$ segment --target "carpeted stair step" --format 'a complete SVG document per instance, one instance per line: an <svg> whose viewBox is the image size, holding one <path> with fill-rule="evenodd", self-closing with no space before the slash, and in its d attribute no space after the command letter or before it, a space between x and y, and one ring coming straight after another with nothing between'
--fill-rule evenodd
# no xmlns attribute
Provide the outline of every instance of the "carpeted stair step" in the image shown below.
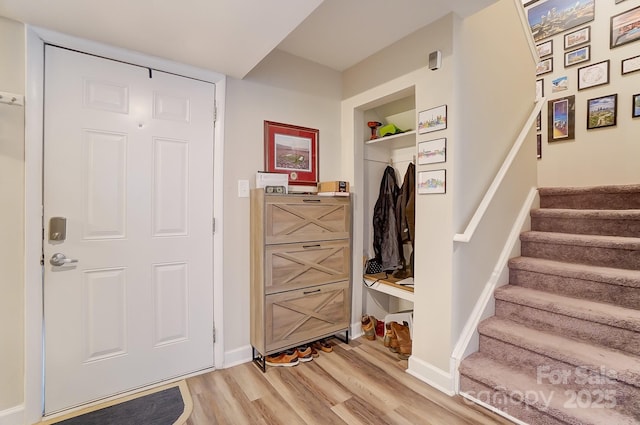
<svg viewBox="0 0 640 425"><path fill-rule="evenodd" d="M640 209L618 210L587 210L565 209L533 209L531 213L531 228L536 231L581 234L635 237L640 237Z"/></svg>
<svg viewBox="0 0 640 425"><path fill-rule="evenodd" d="M636 184L634 185L600 186L590 187L539 188L540 202L541 208L584 209L640 209L640 185Z"/></svg>
<svg viewBox="0 0 640 425"><path fill-rule="evenodd" d="M509 278L510 284L572 297L613 304L623 307L640 310L640 270L633 270L568 263L545 259L526 257L517 257L509 260Z"/></svg>
<svg viewBox="0 0 640 425"><path fill-rule="evenodd" d="M561 261L599 266L620 268L636 270L640 270L640 238L634 238L614 236L584 235L544 232L530 231L520 234L522 256L551 259Z"/></svg>
<svg viewBox="0 0 640 425"><path fill-rule="evenodd" d="M496 308L496 317L513 321L537 330L552 332L572 338L590 342L634 354L640 357L640 310L629 309L609 304L579 299L521 287L513 285L506 285L495 290Z"/></svg>
<svg viewBox="0 0 640 425"><path fill-rule="evenodd" d="M625 414L616 399L607 394L601 399L597 391L594 397L589 395L590 400L585 397L586 392L581 393L570 390L561 390L557 386L543 380L539 383L536 377L524 372L516 367L504 365L481 352L477 352L466 358L460 365L460 391L474 398L491 405L531 425L638 425L638 420L629 414Z"/></svg>

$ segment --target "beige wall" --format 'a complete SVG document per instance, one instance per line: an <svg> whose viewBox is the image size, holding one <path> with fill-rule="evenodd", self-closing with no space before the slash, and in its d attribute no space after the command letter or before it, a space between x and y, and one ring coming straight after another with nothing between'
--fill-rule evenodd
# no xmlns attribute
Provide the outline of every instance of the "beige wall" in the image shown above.
<svg viewBox="0 0 640 425"><path fill-rule="evenodd" d="M575 95L575 140L548 144L546 131L541 132L543 136L542 159L538 161L539 186L587 186L607 184L627 184L640 182L640 167L637 162L640 157L640 144L638 138L640 127L640 118L631 119L631 95L640 93L640 72L621 76L621 60L638 55L640 46L638 41L610 49L610 17L640 5L640 0L628 0L618 4L611 1L596 1L595 20L575 29L591 26L591 60L564 69L564 36L566 32L541 41L553 40L553 72L537 77L544 79L544 94L548 101L569 95ZM617 126L586 130L587 99L618 93L618 107ZM610 84L577 91L578 68L603 61L610 59ZM563 76L568 76L569 87L567 91L552 93L552 81ZM548 127L546 106L543 110L543 131Z"/></svg>
<svg viewBox="0 0 640 425"><path fill-rule="evenodd" d="M340 73L277 50L266 58L242 80L228 78L227 85L225 132L224 257L224 296L225 350L230 360L246 360L246 348L249 341L249 199L237 197L237 183L239 179L249 180L251 187L255 187L255 173L264 169L263 150L263 120L269 120L319 129L320 180L334 180L344 178L340 172L340 108L341 88Z"/></svg>
<svg viewBox="0 0 640 425"><path fill-rule="evenodd" d="M0 364L0 412L23 402L24 354L24 271L24 139L24 108L0 104L0 271ZM24 33L22 24L0 17L0 91L24 95Z"/></svg>

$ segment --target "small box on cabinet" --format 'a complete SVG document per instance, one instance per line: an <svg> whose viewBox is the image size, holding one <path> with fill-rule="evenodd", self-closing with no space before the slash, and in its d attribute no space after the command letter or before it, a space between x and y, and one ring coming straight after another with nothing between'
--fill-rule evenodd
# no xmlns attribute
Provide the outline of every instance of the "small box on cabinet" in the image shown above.
<svg viewBox="0 0 640 425"><path fill-rule="evenodd" d="M349 182L345 181L330 181L328 182L318 182L318 192L344 192L349 193Z"/></svg>

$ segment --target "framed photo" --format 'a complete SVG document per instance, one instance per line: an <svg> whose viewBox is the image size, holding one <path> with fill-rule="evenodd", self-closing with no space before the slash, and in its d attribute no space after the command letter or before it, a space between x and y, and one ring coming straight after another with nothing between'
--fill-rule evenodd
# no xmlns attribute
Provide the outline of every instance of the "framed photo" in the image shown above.
<svg viewBox="0 0 640 425"><path fill-rule="evenodd" d="M446 138L442 138L433 140L421 142L418 145L418 165L424 165L428 164L446 162Z"/></svg>
<svg viewBox="0 0 640 425"><path fill-rule="evenodd" d="M610 28L610 47L612 48L620 46L640 39L640 6L636 7L611 17Z"/></svg>
<svg viewBox="0 0 640 425"><path fill-rule="evenodd" d="M548 131L548 137L547 139L549 143L559 141L575 139L575 95L570 96L548 101L548 119L547 123Z"/></svg>
<svg viewBox="0 0 640 425"><path fill-rule="evenodd" d="M553 58L549 58L547 59L541 60L537 65L536 70L536 74L537 76L552 72L553 70Z"/></svg>
<svg viewBox="0 0 640 425"><path fill-rule="evenodd" d="M547 41L536 45L536 50L539 58L543 58L552 54L553 52L553 40L549 40Z"/></svg>
<svg viewBox="0 0 640 425"><path fill-rule="evenodd" d="M542 137L541 133L536 135L537 139L537 159L541 159L542 157Z"/></svg>
<svg viewBox="0 0 640 425"><path fill-rule="evenodd" d="M633 118L640 117L640 94L634 94L632 97L632 116Z"/></svg>
<svg viewBox="0 0 640 425"><path fill-rule="evenodd" d="M544 81L543 79L540 79L536 80L536 99L541 99L543 96L544 98Z"/></svg>
<svg viewBox="0 0 640 425"><path fill-rule="evenodd" d="M268 121L264 121L264 148L265 172L289 174L289 185L317 185L319 172L318 167L318 154L319 130L315 129Z"/></svg>
<svg viewBox="0 0 640 425"><path fill-rule="evenodd" d="M628 58L621 61L621 74L623 75L631 73L638 71L640 71L640 56L636 56L634 57Z"/></svg>
<svg viewBox="0 0 640 425"><path fill-rule="evenodd" d="M447 106L445 105L444 105L419 112L418 119L418 133L422 134L434 131L446 129L447 127Z"/></svg>
<svg viewBox="0 0 640 425"><path fill-rule="evenodd" d="M606 96L590 99L587 102L587 129L592 129L612 126L616 126L617 110L617 94L613 94Z"/></svg>
<svg viewBox="0 0 640 425"><path fill-rule="evenodd" d="M441 170L423 171L418 173L417 185L419 194L442 194L446 193L446 169L439 169Z"/></svg>
<svg viewBox="0 0 640 425"><path fill-rule="evenodd" d="M541 131L542 127L542 121L541 114L542 116L542 111L540 111L537 116L536 121L536 131Z"/></svg>
<svg viewBox="0 0 640 425"><path fill-rule="evenodd" d="M609 83L609 65L610 61L606 60L598 63L582 67L578 69L578 90L581 90Z"/></svg>
<svg viewBox="0 0 640 425"><path fill-rule="evenodd" d="M580 48L566 52L564 56L564 64L565 68L590 60L590 46L585 46Z"/></svg>
<svg viewBox="0 0 640 425"><path fill-rule="evenodd" d="M564 49L566 50L579 45L586 43L590 41L590 26L585 27L569 33L564 35Z"/></svg>
<svg viewBox="0 0 640 425"><path fill-rule="evenodd" d="M569 90L568 89L568 78L567 76L563 76L556 79L552 80L552 93Z"/></svg>
<svg viewBox="0 0 640 425"><path fill-rule="evenodd" d="M535 41L538 41L594 20L595 12L595 0L588 0L577 2L574 0L547 0L531 7L527 9L527 17L531 32Z"/></svg>

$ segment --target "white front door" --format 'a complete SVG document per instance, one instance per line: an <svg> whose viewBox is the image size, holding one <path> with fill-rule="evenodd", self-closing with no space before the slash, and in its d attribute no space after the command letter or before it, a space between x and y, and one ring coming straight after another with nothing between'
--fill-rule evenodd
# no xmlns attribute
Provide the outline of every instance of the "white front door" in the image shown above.
<svg viewBox="0 0 640 425"><path fill-rule="evenodd" d="M47 414L213 366L213 122L215 85L208 83L54 47L45 46L44 227L45 410ZM76 262L51 265L56 253ZM61 239L66 218L66 236Z"/></svg>

